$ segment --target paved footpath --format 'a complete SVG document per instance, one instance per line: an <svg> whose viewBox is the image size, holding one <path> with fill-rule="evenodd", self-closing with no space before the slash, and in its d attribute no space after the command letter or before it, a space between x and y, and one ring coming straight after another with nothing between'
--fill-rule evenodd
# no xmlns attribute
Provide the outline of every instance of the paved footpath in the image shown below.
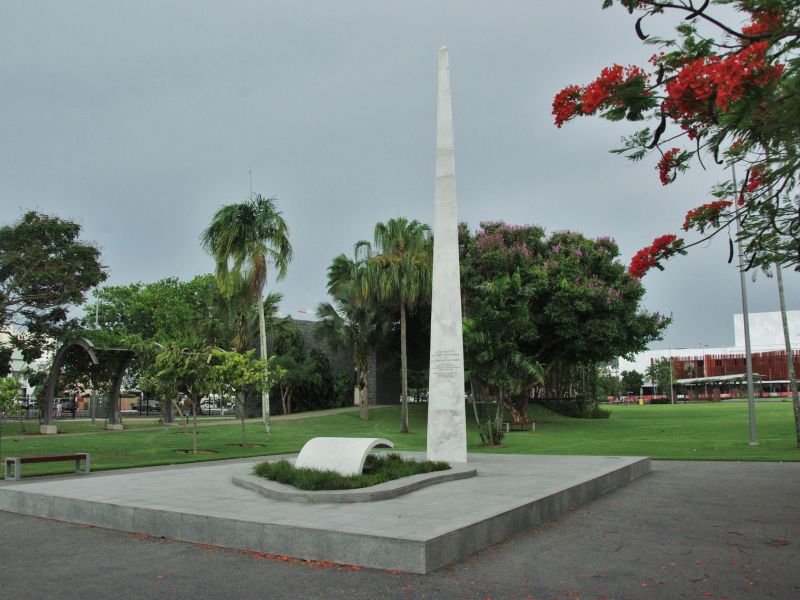
<svg viewBox="0 0 800 600"><path fill-rule="evenodd" d="M379 598L606 599L788 599L800 598L800 463L666 462L654 462L652 473L537 530L527 531L456 564L424 576L298 561L152 538L0 512L0 597L18 600L38 598L59 599L223 598L227 600L284 598L357 599Z"/></svg>

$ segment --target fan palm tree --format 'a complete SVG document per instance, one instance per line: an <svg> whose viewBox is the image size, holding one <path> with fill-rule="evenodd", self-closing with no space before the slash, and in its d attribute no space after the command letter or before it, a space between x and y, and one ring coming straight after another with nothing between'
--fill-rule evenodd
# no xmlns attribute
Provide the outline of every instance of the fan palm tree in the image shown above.
<svg viewBox="0 0 800 600"><path fill-rule="evenodd" d="M260 352L262 360L267 358L265 317L263 295L270 263L275 267L278 281L284 277L292 255L292 249L288 236L288 228L273 198L264 198L259 194L244 202L224 206L215 213L209 226L200 236L203 249L215 258L217 282L231 296L243 290L250 306L255 304L258 312ZM265 390L262 394L262 405L265 427L269 431L269 393Z"/></svg>
<svg viewBox="0 0 800 600"><path fill-rule="evenodd" d="M374 248L367 242L358 242L357 252L370 256L365 276L362 281L362 292L370 292L380 301L399 310L400 318L402 395L401 400L401 432L408 433L407 334L407 312L414 309L420 302L430 300L432 265L432 247L429 227L415 220L409 221L403 217L376 224L374 232Z"/></svg>
<svg viewBox="0 0 800 600"><path fill-rule="evenodd" d="M358 382L360 403L360 415L363 420L368 420L369 397L368 390L369 368L369 354L375 344L378 330L375 311L370 302L370 295L364 292L365 287L361 281L365 276L365 260L351 260L343 254L336 257L328 270L328 292L333 298L333 302L323 302L318 305L316 313L319 320L315 328L315 334L325 338L332 347L337 348L347 347L353 350Z"/></svg>

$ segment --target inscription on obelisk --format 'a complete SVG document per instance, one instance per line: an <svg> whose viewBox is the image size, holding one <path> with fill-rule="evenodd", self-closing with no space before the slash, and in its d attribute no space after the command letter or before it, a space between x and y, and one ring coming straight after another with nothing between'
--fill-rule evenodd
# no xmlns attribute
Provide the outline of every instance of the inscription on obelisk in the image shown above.
<svg viewBox="0 0 800 600"><path fill-rule="evenodd" d="M458 239L452 116L448 53L445 47L439 51L438 76L437 142L435 197L430 364L427 442L427 456L429 460L442 460L450 462L467 462L462 325Z"/></svg>

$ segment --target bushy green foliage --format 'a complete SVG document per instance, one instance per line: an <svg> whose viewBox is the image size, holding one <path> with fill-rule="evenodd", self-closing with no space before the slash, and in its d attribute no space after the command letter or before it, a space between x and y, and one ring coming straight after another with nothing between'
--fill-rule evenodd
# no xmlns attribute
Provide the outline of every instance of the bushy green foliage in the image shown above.
<svg viewBox="0 0 800 600"><path fill-rule="evenodd" d="M18 222L0 227L0 330L8 335L12 346L20 350L25 361L31 362L41 355L69 324L68 312L70 305L82 303L86 292L106 279L107 275L99 261L100 253L96 247L79 239L81 227L76 223L53 216L29 211ZM10 354L6 351L1 355L7 366Z"/></svg>
<svg viewBox="0 0 800 600"><path fill-rule="evenodd" d="M2 450L1 442L2 444L3 427L5 423L5 418L7 414L11 415L17 412L17 406L14 402L14 398L19 391L19 383L11 376L0 378L0 453Z"/></svg>
<svg viewBox="0 0 800 600"><path fill-rule="evenodd" d="M618 259L620 250L614 240L604 237L593 239L574 232L562 231L547 235L541 227L530 225L516 226L498 222L484 222L476 233L471 233L464 224L460 230L462 294L465 308L465 360L467 369L483 390L481 395L497 399L517 418L525 414L527 403L533 396L582 398L590 404L594 404L593 381L583 375L596 376L597 366L619 356L643 350L649 342L658 339L669 322L668 318L641 310L640 304L645 292L640 281L630 276ZM594 411L588 406L577 411L582 414Z"/></svg>
<svg viewBox="0 0 800 600"><path fill-rule="evenodd" d="M333 377L334 403L334 407L352 406L354 394L353 392L354 388L353 374L345 371L338 371Z"/></svg>
<svg viewBox="0 0 800 600"><path fill-rule="evenodd" d="M363 474L354 476L344 476L333 471L325 471L303 468L295 468L294 465L285 460L274 462L262 462L256 465L253 470L256 475L281 483L288 484L302 490L337 490L362 488L413 475L444 470L451 468L445 461L417 461L410 459L404 459L400 454L392 453L386 455L370 454L366 460Z"/></svg>
<svg viewBox="0 0 800 600"><path fill-rule="evenodd" d="M621 380L620 384L622 393L625 394L630 393L639 394L643 383L643 376L637 370L633 370L629 371L623 371L621 374Z"/></svg>

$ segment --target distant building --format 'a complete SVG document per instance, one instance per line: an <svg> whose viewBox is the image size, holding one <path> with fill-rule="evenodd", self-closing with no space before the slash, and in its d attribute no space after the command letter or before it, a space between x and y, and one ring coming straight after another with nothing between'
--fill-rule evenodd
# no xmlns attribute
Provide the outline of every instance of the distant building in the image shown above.
<svg viewBox="0 0 800 600"><path fill-rule="evenodd" d="M11 370L10 375L19 381L20 385L20 397L26 397L32 395L32 388L27 381L26 374L29 369L36 371L44 370L48 368L53 356L53 352L49 350L44 353L43 356L31 363L27 363L18 350L14 349L11 358ZM0 333L0 347L10 346L10 336L6 333Z"/></svg>
<svg viewBox="0 0 800 600"><path fill-rule="evenodd" d="M685 384L692 388L702 386L723 397L736 394L743 383L746 366L743 315L735 313L733 320L735 346L726 347L673 348L647 351L634 356L632 360L620 359L620 371L636 370L644 375L651 363L663 358L671 359L675 375L675 383ZM788 366L786 356L783 329L780 312L753 313L749 315L751 346L754 376L760 383L759 394L764 395L785 395L788 390ZM800 373L800 310L787 311L790 341L793 349L793 361L796 373ZM651 388L653 383L646 379L644 388Z"/></svg>

